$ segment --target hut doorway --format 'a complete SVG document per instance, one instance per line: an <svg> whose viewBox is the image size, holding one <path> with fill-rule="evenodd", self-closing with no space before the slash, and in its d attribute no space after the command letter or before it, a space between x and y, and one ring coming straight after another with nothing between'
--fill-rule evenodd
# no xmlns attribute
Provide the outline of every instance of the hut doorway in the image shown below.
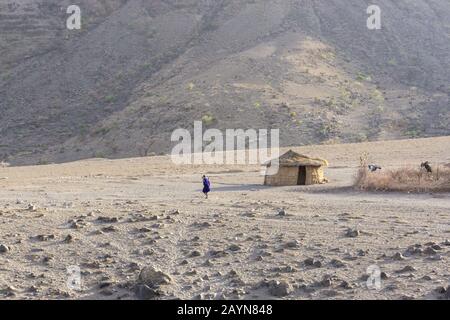
<svg viewBox="0 0 450 320"><path fill-rule="evenodd" d="M306 167L304 166L300 166L298 172L298 176L297 185L306 185Z"/></svg>

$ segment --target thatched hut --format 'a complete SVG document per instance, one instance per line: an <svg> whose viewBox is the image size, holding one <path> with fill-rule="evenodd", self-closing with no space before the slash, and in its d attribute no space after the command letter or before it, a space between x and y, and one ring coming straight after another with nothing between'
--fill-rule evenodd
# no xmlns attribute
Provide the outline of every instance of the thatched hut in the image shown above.
<svg viewBox="0 0 450 320"><path fill-rule="evenodd" d="M320 184L326 182L324 176L323 167L328 166L327 160L319 158L315 158L299 154L291 150L281 156L266 163L266 172L264 184L274 186L303 185Z"/></svg>

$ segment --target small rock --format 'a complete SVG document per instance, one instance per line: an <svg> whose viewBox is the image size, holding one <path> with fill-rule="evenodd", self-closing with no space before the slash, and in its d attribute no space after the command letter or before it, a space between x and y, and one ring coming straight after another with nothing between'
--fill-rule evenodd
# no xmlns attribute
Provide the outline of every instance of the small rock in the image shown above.
<svg viewBox="0 0 450 320"><path fill-rule="evenodd" d="M64 238L63 242L68 243L74 242L73 241L74 239L72 235L68 234L70 235L67 235L65 239Z"/></svg>
<svg viewBox="0 0 450 320"><path fill-rule="evenodd" d="M380 273L380 277L382 280L386 280L389 279L389 275L387 273L383 272Z"/></svg>
<svg viewBox="0 0 450 320"><path fill-rule="evenodd" d="M273 280L269 282L269 292L272 296L279 297L284 297L288 295L292 292L293 289L291 285L287 282L283 280L284 281L282 281Z"/></svg>
<svg viewBox="0 0 450 320"><path fill-rule="evenodd" d="M298 248L300 246L300 242L297 240L292 240L294 241L290 241L286 243L285 243L284 247L287 248L291 249L296 248Z"/></svg>
<svg viewBox="0 0 450 320"><path fill-rule="evenodd" d="M319 268L323 266L322 265L321 261L317 260L313 258L309 258L305 260L304 259L304 263L307 267L308 266Z"/></svg>
<svg viewBox="0 0 450 320"><path fill-rule="evenodd" d="M0 244L0 253L5 253L10 251L10 248L7 246L3 244Z"/></svg>
<svg viewBox="0 0 450 320"><path fill-rule="evenodd" d="M354 238L359 236L360 235L360 231L356 229L348 229L345 235L347 236L345 237L349 237Z"/></svg>
<svg viewBox="0 0 450 320"><path fill-rule="evenodd" d="M340 287L344 289L353 289L353 286L349 283L347 281L343 280L339 286Z"/></svg>
<svg viewBox="0 0 450 320"><path fill-rule="evenodd" d="M435 244L430 247L433 249L438 251L443 249L442 248L442 247L437 244Z"/></svg>
<svg viewBox="0 0 450 320"><path fill-rule="evenodd" d="M336 259L332 259L334 260L330 260L332 261L330 262L333 267L338 268L345 267L346 265L343 261Z"/></svg>
<svg viewBox="0 0 450 320"><path fill-rule="evenodd" d="M161 293L156 290L151 288L147 285L143 284L139 285L137 285L135 291L137 297L142 300L148 300L153 299L159 296L160 294Z"/></svg>
<svg viewBox="0 0 450 320"><path fill-rule="evenodd" d="M101 231L106 232L116 232L118 230L115 226L111 225L112 226L105 227L101 229Z"/></svg>
<svg viewBox="0 0 450 320"><path fill-rule="evenodd" d="M195 250L193 251L189 254L189 257L197 257L201 256L201 253L199 251Z"/></svg>
<svg viewBox="0 0 450 320"><path fill-rule="evenodd" d="M431 247L427 247L423 252L424 254L429 255L436 255L437 253L437 251Z"/></svg>
<svg viewBox="0 0 450 320"><path fill-rule="evenodd" d="M116 223L118 222L118 218L114 217L109 217L101 216L97 218L97 221L103 223Z"/></svg>
<svg viewBox="0 0 450 320"><path fill-rule="evenodd" d="M392 259L398 261L405 260L404 255L403 257L402 253L399 252L395 253L392 257Z"/></svg>
<svg viewBox="0 0 450 320"><path fill-rule="evenodd" d="M55 235L51 234L49 235L38 235L34 238L37 240L42 242L51 240L55 239Z"/></svg>
<svg viewBox="0 0 450 320"><path fill-rule="evenodd" d="M421 255L423 253L423 249L420 248L416 246L412 246L410 247L405 251L405 255L411 256L412 255Z"/></svg>
<svg viewBox="0 0 450 320"><path fill-rule="evenodd" d="M287 214L285 210L284 209L280 209L279 211L278 209L277 216L287 216Z"/></svg>
<svg viewBox="0 0 450 320"><path fill-rule="evenodd" d="M152 288L153 287L157 287L157 286L170 284L172 281L171 277L168 275L152 266L147 266L149 267L144 267L141 271L139 275L139 280L141 283L146 285Z"/></svg>
<svg viewBox="0 0 450 320"><path fill-rule="evenodd" d="M399 273L412 272L417 270L413 267L409 265L405 266L404 268L397 271L395 272Z"/></svg>
<svg viewBox="0 0 450 320"><path fill-rule="evenodd" d="M239 245L233 244L228 248L231 252L232 251L235 252L241 250L241 247Z"/></svg>

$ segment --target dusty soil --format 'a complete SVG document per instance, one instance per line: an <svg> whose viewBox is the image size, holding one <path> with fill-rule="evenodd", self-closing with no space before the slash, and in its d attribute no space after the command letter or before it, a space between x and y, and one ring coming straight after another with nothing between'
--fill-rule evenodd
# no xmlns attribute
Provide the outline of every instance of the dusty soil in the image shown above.
<svg viewBox="0 0 450 320"><path fill-rule="evenodd" d="M328 158L331 166L325 172L331 183L318 186L264 187L257 167L231 166L180 167L172 165L167 157L156 157L121 160L90 160L58 165L0 168L0 245L4 246L0 253L0 297L7 299L132 299L150 297L161 299L230 299L234 298L307 299L440 299L449 297L445 290L450 280L449 260L450 256L450 194L365 193L351 188L361 152L368 151L372 161L385 167L416 165L427 159L434 165L450 163L450 137L428 139L298 148L295 150ZM377 265L383 273L380 289L367 289L367 267ZM81 290L72 290L67 285L69 266L78 266L81 271ZM201 195L201 176L204 172L210 176L213 191L207 201ZM149 279L139 276L141 269L152 266L161 271ZM279 210L284 208L286 215L279 215Z"/></svg>

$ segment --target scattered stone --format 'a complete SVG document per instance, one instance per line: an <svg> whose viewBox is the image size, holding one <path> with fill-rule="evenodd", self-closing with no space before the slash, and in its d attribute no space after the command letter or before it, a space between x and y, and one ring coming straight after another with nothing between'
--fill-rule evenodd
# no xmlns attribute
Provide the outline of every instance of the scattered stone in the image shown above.
<svg viewBox="0 0 450 320"><path fill-rule="evenodd" d="M97 221L101 223L116 223L118 222L118 218L114 217L109 217L101 216L97 218Z"/></svg>
<svg viewBox="0 0 450 320"><path fill-rule="evenodd" d="M426 275L421 278L421 279L425 281L431 281L432 279L433 278L428 275Z"/></svg>
<svg viewBox="0 0 450 320"><path fill-rule="evenodd" d="M35 205L31 204L29 204L27 208L27 210L31 212L35 212L37 211L37 207Z"/></svg>
<svg viewBox="0 0 450 320"><path fill-rule="evenodd" d="M397 252L392 256L392 259L398 261L405 260L405 257L401 254L403 253Z"/></svg>
<svg viewBox="0 0 450 320"><path fill-rule="evenodd" d="M27 290L28 292L33 293L38 293L39 291L40 290L36 287L32 285L33 286L30 286Z"/></svg>
<svg viewBox="0 0 450 320"><path fill-rule="evenodd" d="M5 253L10 251L10 248L7 246L3 244L0 244L0 253Z"/></svg>
<svg viewBox="0 0 450 320"><path fill-rule="evenodd" d="M413 272L417 270L413 267L409 265L405 266L404 268L397 271L396 272L398 273Z"/></svg>
<svg viewBox="0 0 450 320"><path fill-rule="evenodd" d="M359 236L360 234L360 230L354 229L348 229L345 235L347 237L349 237L354 238Z"/></svg>
<svg viewBox="0 0 450 320"><path fill-rule="evenodd" d="M150 288L148 285L142 284L136 286L135 293L138 298L139 299L144 300L148 300L153 299L160 296L160 292L156 289Z"/></svg>
<svg viewBox="0 0 450 320"><path fill-rule="evenodd" d="M228 250L233 251L231 252L235 252L241 250L241 247L239 245L233 244L229 246Z"/></svg>
<svg viewBox="0 0 450 320"><path fill-rule="evenodd" d="M336 259L332 259L330 263L333 267L337 268L341 268L346 266L346 265L343 261Z"/></svg>
<svg viewBox="0 0 450 320"><path fill-rule="evenodd" d="M42 242L51 240L55 239L55 235L51 234L49 235L38 235L34 237L35 240L40 241Z"/></svg>
<svg viewBox="0 0 450 320"><path fill-rule="evenodd" d="M203 263L203 266L208 267L212 267L213 266L212 262L208 259Z"/></svg>
<svg viewBox="0 0 450 320"><path fill-rule="evenodd" d="M435 244L430 247L433 249L438 251L443 249L442 248L442 247L437 244Z"/></svg>
<svg viewBox="0 0 450 320"><path fill-rule="evenodd" d="M339 286L340 288L347 289L353 289L353 286L349 283L347 281L343 280Z"/></svg>
<svg viewBox="0 0 450 320"><path fill-rule="evenodd" d="M101 265L98 261L92 261L94 262L83 263L83 266L87 268L96 269L100 269Z"/></svg>
<svg viewBox="0 0 450 320"><path fill-rule="evenodd" d="M416 245L410 247L405 251L405 255L409 256L414 255L421 255L423 253L423 249L422 249Z"/></svg>
<svg viewBox="0 0 450 320"><path fill-rule="evenodd" d="M322 265L321 261L317 260L313 258L309 258L305 260L304 259L304 264L307 266L319 268L323 266Z"/></svg>
<svg viewBox="0 0 450 320"><path fill-rule="evenodd" d="M271 280L268 284L269 288L269 292L272 296L279 297L283 297L287 296L291 293L293 289L291 285L286 281L282 280L282 281L275 280Z"/></svg>
<svg viewBox="0 0 450 320"><path fill-rule="evenodd" d="M112 296L114 294L112 290L108 289L104 289L99 292L101 295L108 296Z"/></svg>
<svg viewBox="0 0 450 320"><path fill-rule="evenodd" d="M205 222L201 223L197 222L193 224L195 225L193 226L201 228L206 228L211 227L211 224L209 222Z"/></svg>
<svg viewBox="0 0 450 320"><path fill-rule="evenodd" d="M72 235L70 234L68 235L67 235L65 239L64 238L63 242L68 243L74 242L73 241L74 239Z"/></svg>
<svg viewBox="0 0 450 320"><path fill-rule="evenodd" d="M145 256L149 256L154 254L154 251L151 249L146 249L141 253Z"/></svg>
<svg viewBox="0 0 450 320"><path fill-rule="evenodd" d="M151 288L157 287L163 285L167 285L171 283L172 281L171 277L168 275L152 266L147 266L149 267L144 267L141 271L139 275L139 281L143 284L147 285Z"/></svg>
<svg viewBox="0 0 450 320"><path fill-rule="evenodd" d="M286 243L285 242L284 248L292 249L297 248L300 246L300 242L297 240L292 240L294 241L290 241Z"/></svg>
<svg viewBox="0 0 450 320"><path fill-rule="evenodd" d="M438 254L431 256L427 258L428 260L435 261L439 261L443 260L443 256Z"/></svg>
<svg viewBox="0 0 450 320"><path fill-rule="evenodd" d="M427 247L423 252L424 254L429 255L436 255L437 253L437 251L431 247Z"/></svg>
<svg viewBox="0 0 450 320"><path fill-rule="evenodd" d="M118 230L115 226L111 225L112 226L105 227L101 229L101 231L106 232L116 232Z"/></svg>
<svg viewBox="0 0 450 320"><path fill-rule="evenodd" d="M285 210L283 209L279 209L277 213L277 216L287 216L287 214Z"/></svg>
<svg viewBox="0 0 450 320"><path fill-rule="evenodd" d="M274 272L289 273L293 273L297 271L294 267L290 266L284 266L282 267L276 267L271 270Z"/></svg>
<svg viewBox="0 0 450 320"><path fill-rule="evenodd" d="M263 257L264 256L258 255L254 258L254 260L259 262L264 260Z"/></svg>
<svg viewBox="0 0 450 320"><path fill-rule="evenodd" d="M15 287L11 286L8 286L3 289L0 289L0 294L1 294L7 297L12 297L16 296L17 289Z"/></svg>
<svg viewBox="0 0 450 320"><path fill-rule="evenodd" d="M201 256L201 253L199 251L195 250L193 251L189 254L189 257L197 257Z"/></svg>
<svg viewBox="0 0 450 320"><path fill-rule="evenodd" d="M389 275L387 273L383 272L380 273L380 277L382 280L386 280L389 279Z"/></svg>
<svg viewBox="0 0 450 320"><path fill-rule="evenodd" d="M319 283L320 286L323 287L331 287L333 283L332 277L328 275L325 275L321 281Z"/></svg>
<svg viewBox="0 0 450 320"><path fill-rule="evenodd" d="M179 215L180 213L178 209L174 209L176 210L169 211L169 213L167 214L172 215Z"/></svg>
<svg viewBox="0 0 450 320"><path fill-rule="evenodd" d="M450 285L446 288L441 286L435 289L436 293L437 293L442 296L441 297L441 298L446 300L450 300Z"/></svg>
<svg viewBox="0 0 450 320"><path fill-rule="evenodd" d="M226 256L229 254L226 252L221 250L217 251L219 250L210 250L208 253L211 257L216 258L221 258Z"/></svg>
<svg viewBox="0 0 450 320"><path fill-rule="evenodd" d="M364 250L360 249L357 251L357 255L360 256L366 256L368 254L368 250Z"/></svg>
<svg viewBox="0 0 450 320"><path fill-rule="evenodd" d="M339 293L335 290L324 290L323 293L325 296L330 297L334 297L338 295Z"/></svg>

